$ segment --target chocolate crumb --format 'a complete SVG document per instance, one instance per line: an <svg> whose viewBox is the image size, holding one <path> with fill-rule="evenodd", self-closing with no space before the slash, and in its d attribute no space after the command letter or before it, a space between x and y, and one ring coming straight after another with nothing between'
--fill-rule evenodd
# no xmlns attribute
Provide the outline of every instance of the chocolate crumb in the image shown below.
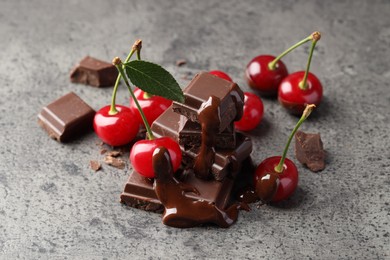
<svg viewBox="0 0 390 260"><path fill-rule="evenodd" d="M316 172L323 170L325 167L325 152L323 148L323 144L321 139L320 134L305 133L301 131L298 131L295 136L295 153L297 160L308 167L311 171Z"/></svg>
<svg viewBox="0 0 390 260"><path fill-rule="evenodd" d="M116 158L111 156L107 156L104 158L104 162L109 165L115 167L119 169L124 169L126 164L125 165L125 161L119 158Z"/></svg>
<svg viewBox="0 0 390 260"><path fill-rule="evenodd" d="M180 59L176 61L176 66L180 67L181 66L185 65L187 62L187 61L183 59Z"/></svg>
<svg viewBox="0 0 390 260"><path fill-rule="evenodd" d="M121 151L117 151L114 150L109 152L108 151L107 156L115 157L118 157L122 155L122 152Z"/></svg>
<svg viewBox="0 0 390 260"><path fill-rule="evenodd" d="M106 153L108 151L106 149L102 148L100 151L101 156L102 155Z"/></svg>
<svg viewBox="0 0 390 260"><path fill-rule="evenodd" d="M93 171L97 172L97 171L101 170L101 165L98 161L94 160L91 160L90 163L90 167Z"/></svg>

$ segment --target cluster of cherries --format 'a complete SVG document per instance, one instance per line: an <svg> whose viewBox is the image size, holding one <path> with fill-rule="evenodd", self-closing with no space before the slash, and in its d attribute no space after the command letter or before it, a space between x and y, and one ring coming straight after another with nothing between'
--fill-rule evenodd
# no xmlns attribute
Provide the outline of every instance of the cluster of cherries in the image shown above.
<svg viewBox="0 0 390 260"><path fill-rule="evenodd" d="M248 83L252 88L258 90L260 94L270 96L278 94L279 103L296 114L302 114L301 118L291 134L282 156L267 158L256 168L254 180L257 196L265 202L282 200L288 198L296 189L298 181L298 171L293 162L286 157L287 151L293 136L299 127L311 112L314 107L320 103L322 96L322 88L321 84L315 75L309 72L311 59L316 42L320 39L320 33L316 32L293 46L276 58L268 55L262 55L255 58L249 63L246 69L246 75ZM135 170L145 177L154 179L155 175L152 166L152 156L155 149L163 145L169 152L174 172L180 167L182 156L180 147L176 141L169 137L155 138L150 128L152 122L171 105L172 101L165 98L147 93L137 88L133 91L124 72L123 65L120 59L116 57L113 62L119 72L113 91L111 104L100 109L94 119L94 129L97 135L107 144L113 146L121 146L130 143L136 136L141 126L145 127L147 139L138 141L133 144L130 154L130 160ZM244 92L245 97L243 115L241 119L234 124L238 131L249 131L254 129L261 121L264 111L263 103L257 95L249 92ZM308 41L313 41L306 72L296 72L288 75L286 67L280 59L292 50ZM117 88L122 77L131 95L129 106L118 105L115 103ZM128 62L135 52L139 60L142 43L139 39L134 44L131 51L124 62ZM218 70L214 70L209 73L232 82L230 75Z"/></svg>

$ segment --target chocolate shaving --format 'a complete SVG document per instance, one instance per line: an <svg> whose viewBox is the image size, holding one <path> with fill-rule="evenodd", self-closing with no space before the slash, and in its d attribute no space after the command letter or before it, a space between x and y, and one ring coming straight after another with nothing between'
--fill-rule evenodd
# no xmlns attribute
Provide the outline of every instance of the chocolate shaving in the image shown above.
<svg viewBox="0 0 390 260"><path fill-rule="evenodd" d="M176 61L176 66L180 67L181 66L185 65L187 62L187 61L183 59L180 59Z"/></svg>
<svg viewBox="0 0 390 260"><path fill-rule="evenodd" d="M125 161L119 158L116 158L111 156L107 156L104 158L104 162L109 165L115 167L119 169L124 169L126 165Z"/></svg>
<svg viewBox="0 0 390 260"><path fill-rule="evenodd" d="M91 160L90 163L90 167L93 171L97 172L97 171L101 170L101 165L98 161L94 160Z"/></svg>
<svg viewBox="0 0 390 260"><path fill-rule="evenodd" d="M107 154L107 156L116 157L118 157L122 155L122 152L121 151L117 151L113 150L115 151L109 151Z"/></svg>

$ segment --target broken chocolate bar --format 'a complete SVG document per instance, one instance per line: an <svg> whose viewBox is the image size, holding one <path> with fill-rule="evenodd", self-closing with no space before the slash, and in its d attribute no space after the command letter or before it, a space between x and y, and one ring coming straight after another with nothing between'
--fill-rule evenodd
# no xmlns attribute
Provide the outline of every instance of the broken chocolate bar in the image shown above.
<svg viewBox="0 0 390 260"><path fill-rule="evenodd" d="M130 175L130 176L125 186L124 191L120 196L121 202L129 206L155 212L161 212L163 208L153 188L153 184L154 180L146 178L140 175L134 170ZM184 183L192 186L198 190L199 194L191 193L193 192L186 193L186 197L193 199L194 201L199 200L203 200L213 204L222 209L226 207L230 198L230 193L233 186L233 180L230 178L226 178L222 181L217 181L213 180L209 181L205 181L198 178L190 171L187 173L176 173L186 177L183 179L179 179L181 183Z"/></svg>
<svg viewBox="0 0 390 260"><path fill-rule="evenodd" d="M252 143L249 137L247 137L240 133L235 133L236 145L234 149L216 149L213 163L210 171L216 180L222 180L225 176L230 175L235 176L238 172L239 166L242 161L249 156L252 150ZM155 137L160 137L167 136L179 142L180 119L181 115L174 113L169 107L161 116L154 121L151 128ZM181 147L183 154L183 162L188 167L192 167L195 159L199 152L199 144L198 146L194 146L187 150L182 145Z"/></svg>
<svg viewBox="0 0 390 260"><path fill-rule="evenodd" d="M73 69L70 74L70 78L71 82L84 84L93 86L97 87L112 86L114 85L118 75L118 72L115 66L110 63L103 61L87 56L76 65Z"/></svg>
<svg viewBox="0 0 390 260"><path fill-rule="evenodd" d="M70 92L46 106L42 108L42 109L38 116L38 122L48 133L51 138L61 142L65 142L77 137L82 134L92 129L93 119L96 112L78 96L74 93Z"/></svg>
<svg viewBox="0 0 390 260"><path fill-rule="evenodd" d="M298 131L295 136L295 153L297 160L308 167L311 171L315 172L323 170L325 167L325 152L323 148L323 144L321 139L320 134L305 133L301 131Z"/></svg>
<svg viewBox="0 0 390 260"><path fill-rule="evenodd" d="M199 123L199 112L204 104L208 102L209 98L212 96L219 100L218 114L219 122L219 132L223 132L233 121L237 121L241 118L243 109L244 95L238 85L232 82L220 78L206 72L203 72L196 75L190 83L184 90L185 100L184 104L176 102L173 102L173 110L178 113L187 117L192 121Z"/></svg>

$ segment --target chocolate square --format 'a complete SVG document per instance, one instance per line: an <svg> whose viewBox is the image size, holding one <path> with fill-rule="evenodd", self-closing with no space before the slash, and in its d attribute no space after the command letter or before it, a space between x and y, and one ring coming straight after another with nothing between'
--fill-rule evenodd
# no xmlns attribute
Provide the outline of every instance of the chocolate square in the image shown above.
<svg viewBox="0 0 390 260"><path fill-rule="evenodd" d="M198 114L203 104L207 102L211 95L219 99L220 103L218 112L220 121L219 124L219 132L223 132L232 122L241 119L242 114L244 95L243 93L237 84L218 77L207 72L203 72L196 75L194 78L184 90L185 102L184 104L177 102L173 102L173 109L175 112L185 116L192 121L199 123Z"/></svg>
<svg viewBox="0 0 390 260"><path fill-rule="evenodd" d="M87 56L78 63L72 70L70 74L70 78L71 82L75 83L79 83L96 87L112 86L114 85L118 75L118 72L115 66L110 63L96 59L89 56Z"/></svg>
<svg viewBox="0 0 390 260"><path fill-rule="evenodd" d="M46 130L51 138L61 142L65 142L77 137L82 134L92 129L95 111L78 96L74 93L70 92L42 108L42 109L38 116L38 122L41 127Z"/></svg>

